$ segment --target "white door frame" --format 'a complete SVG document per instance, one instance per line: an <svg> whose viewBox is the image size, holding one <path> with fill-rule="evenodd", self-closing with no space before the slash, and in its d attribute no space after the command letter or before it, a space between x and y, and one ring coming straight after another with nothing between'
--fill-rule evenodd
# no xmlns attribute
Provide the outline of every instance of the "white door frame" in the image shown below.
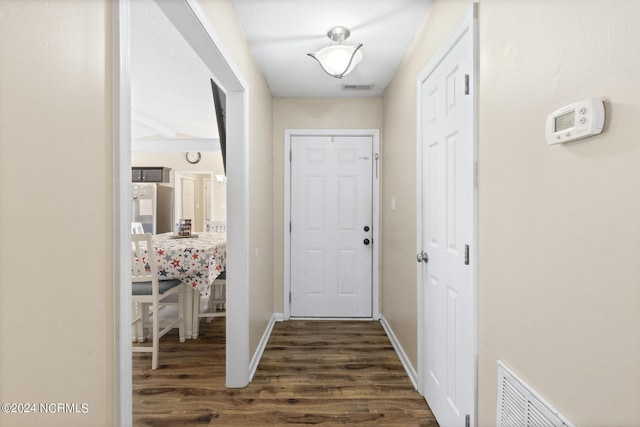
<svg viewBox="0 0 640 427"><path fill-rule="evenodd" d="M202 193L204 208L202 230L205 231L206 229L206 220L213 220L213 211L214 197L215 197L213 184L214 174L212 173L209 178L203 178L203 195ZM209 198L209 203L207 207L207 204L207 186L209 190L208 194ZM207 208L209 209L209 217L207 217Z"/></svg>
<svg viewBox="0 0 640 427"><path fill-rule="evenodd" d="M215 178L215 172L201 170L199 171L175 171L173 180L174 190L174 224L179 219L182 211L181 200L179 196L182 190L180 179L190 175L202 175L203 189L202 188L203 205L206 204L205 196L204 181L207 180L213 182ZM203 206L202 210L203 220L203 224L197 224L203 226L202 230L205 230L204 226L206 207ZM214 194L214 189L210 184L210 198L213 202ZM195 218L192 227L196 227ZM212 206L209 207L212 209Z"/></svg>
<svg viewBox="0 0 640 427"><path fill-rule="evenodd" d="M379 286L380 274L379 268L380 238L380 192L381 172L380 133L379 129L286 129L285 132L283 157L284 161L284 215L283 230L284 252L284 273L283 278L284 284L283 303L284 311L283 316L284 320L290 320L290 304L289 297L291 290L291 236L289 230L291 218L291 179L290 156L292 138L296 136L371 136L373 143L373 175L372 179L373 189L373 201L372 212L373 216L372 233L373 250L372 269L372 319L380 320L380 290Z"/></svg>
<svg viewBox="0 0 640 427"><path fill-rule="evenodd" d="M227 205L228 209L227 256L228 279L235 284L227 291L226 371L226 387L244 387L250 382L249 333L249 271L247 251L249 238L248 143L248 86L218 35L209 24L203 12L194 0L155 0L163 11L211 71L217 83L226 93L227 107L227 138L229 142L227 151L228 179ZM130 9L131 0L118 0L113 2L113 22L114 190L114 327L115 352L114 357L114 417L116 425L132 426L132 373L130 312L132 295L128 292L131 270L130 260L131 182L131 130Z"/></svg>
<svg viewBox="0 0 640 427"><path fill-rule="evenodd" d="M189 176L183 175L176 177L176 185L174 197L176 202L175 216L176 220L179 219L184 218L183 213L184 197L183 193L184 181L189 181L193 183L194 194L193 195L193 210L192 227L196 228L196 217L197 213L196 202L196 184L197 180Z"/></svg>
<svg viewBox="0 0 640 427"><path fill-rule="evenodd" d="M422 236L423 232L421 203L423 192L421 172L423 167L422 156L422 142L425 131L422 127L422 85L438 66L463 35L470 31L473 39L473 57L471 74L469 78L471 87L473 118L472 138L474 167L473 223L472 240L471 247L477 249L470 252L470 265L472 269L472 303L474 312L472 315L475 325L473 329L474 369L474 406L470 421L472 426L477 424L478 397L477 393L478 375L477 363L478 351L478 300L477 293L478 285L478 258L477 254L478 242L477 234L478 202L477 169L477 152L478 140L477 136L478 96L478 47L477 24L477 3L473 3L451 31L419 75L417 83L417 199L417 240L416 244L417 252L422 252ZM424 357L427 352L427 345L423 323L426 307L423 307L424 285L422 278L422 263L417 263L418 334L418 388L420 393L424 394L423 374L426 368L424 364Z"/></svg>

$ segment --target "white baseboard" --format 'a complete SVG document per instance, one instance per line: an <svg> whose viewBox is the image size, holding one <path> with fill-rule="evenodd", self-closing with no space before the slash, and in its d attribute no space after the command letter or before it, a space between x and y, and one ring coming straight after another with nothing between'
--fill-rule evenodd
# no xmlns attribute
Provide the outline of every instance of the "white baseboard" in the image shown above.
<svg viewBox="0 0 640 427"><path fill-rule="evenodd" d="M265 349L271 333L276 322L283 321L283 313L273 313L271 318L263 334L256 350L251 361L249 368L249 382L251 382L259 364L261 358Z"/></svg>
<svg viewBox="0 0 640 427"><path fill-rule="evenodd" d="M380 321L397 354L415 389L418 390L417 374L408 357L396 337L392 329L384 317L381 314Z"/></svg>

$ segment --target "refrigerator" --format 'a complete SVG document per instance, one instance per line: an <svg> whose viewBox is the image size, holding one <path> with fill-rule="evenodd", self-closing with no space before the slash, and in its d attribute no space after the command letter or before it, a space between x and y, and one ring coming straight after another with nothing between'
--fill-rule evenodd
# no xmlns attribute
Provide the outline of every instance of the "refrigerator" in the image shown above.
<svg viewBox="0 0 640 427"><path fill-rule="evenodd" d="M159 234L173 231L174 199L174 188L170 185L154 183L132 183L132 195L133 203L132 222L141 222L145 233Z"/></svg>

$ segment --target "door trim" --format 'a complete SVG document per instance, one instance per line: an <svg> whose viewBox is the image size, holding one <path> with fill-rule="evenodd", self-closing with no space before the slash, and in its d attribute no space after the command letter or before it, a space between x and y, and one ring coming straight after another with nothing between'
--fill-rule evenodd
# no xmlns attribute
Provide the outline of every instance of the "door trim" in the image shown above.
<svg viewBox="0 0 640 427"><path fill-rule="evenodd" d="M179 205L179 210L176 206L175 213L175 218L176 220L184 218L183 214L184 202L184 197L183 190L185 182L183 181L189 181L193 183L194 194L193 195L193 204L194 218L192 218L192 225L195 231L196 223L196 216L197 212L196 205L196 179L188 176L183 175L175 182L176 193L174 197L176 201L176 205Z"/></svg>
<svg viewBox="0 0 640 427"><path fill-rule="evenodd" d="M423 190L421 173L423 169L422 154L422 137L425 131L422 126L422 85L454 47L463 35L470 32L472 39L472 61L471 74L469 78L471 87L473 123L471 133L473 149L473 159L474 169L472 173L474 178L473 207L473 225L470 260L472 271L472 303L474 311L472 315L475 324L473 328L474 369L473 376L474 389L473 409L470 415L470 425L477 425L478 399L478 264L478 205L477 162L478 134L477 130L478 104L478 41L477 18L477 3L473 3L449 33L443 42L420 73L417 80L417 138L416 143L417 157L417 181L416 206L417 216L416 253L422 250L422 214L421 203ZM418 391L424 396L423 374L426 368L424 364L424 357L428 345L426 341L423 320L426 309L423 305L424 285L422 278L421 264L417 263L416 270L417 274L418 326Z"/></svg>
<svg viewBox="0 0 640 427"><path fill-rule="evenodd" d="M235 284L227 291L226 387L245 387L250 381L249 332L249 269L247 253L249 245L248 95L249 87L219 36L208 23L205 15L194 0L154 0L208 67L227 95L227 132L229 142L227 164L228 164L227 205L228 212L227 253L228 277ZM113 2L113 95L114 217L113 224L114 294L114 417L116 425L128 426L132 425L132 373L130 311L131 305L131 294L127 292L131 269L129 252L131 211L130 183L131 153L130 129L131 125L130 14L131 0L118 0Z"/></svg>
<svg viewBox="0 0 640 427"><path fill-rule="evenodd" d="M373 156L373 168L372 185L373 194L372 205L373 222L372 226L373 238L372 281L372 320L380 320L380 270L379 266L380 242L380 190L381 174L380 131L376 129L285 129L284 148L283 156L284 162L284 184L283 188L284 198L283 232L284 252L283 290L283 319L289 321L291 309L289 299L289 295L291 291L291 242L289 228L291 217L291 172L289 156L292 138L296 136L372 136Z"/></svg>
<svg viewBox="0 0 640 427"><path fill-rule="evenodd" d="M205 204L206 192L204 186L204 182L207 181L214 182L215 179L214 172L202 170L190 171L182 170L180 171L175 171L173 176L174 196L174 223L180 218L180 214L182 210L181 199L178 195L182 193L180 178L188 178L188 175L198 175L202 177L203 188L200 197L202 197L203 205L202 211L203 219L202 223L199 224L194 221L192 227L202 226L202 231L206 230L205 229L204 221L206 220L206 202ZM214 190L212 185L210 185L210 193L209 195L212 201L214 197Z"/></svg>

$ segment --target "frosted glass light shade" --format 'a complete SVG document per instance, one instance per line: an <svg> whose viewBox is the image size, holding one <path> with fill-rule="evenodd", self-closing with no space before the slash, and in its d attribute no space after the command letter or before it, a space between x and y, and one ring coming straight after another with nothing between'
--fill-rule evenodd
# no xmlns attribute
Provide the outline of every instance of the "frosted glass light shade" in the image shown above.
<svg viewBox="0 0 640 427"><path fill-rule="evenodd" d="M352 71L355 67L363 58L363 54L360 50L362 44L354 46L339 44L323 48L316 52L309 55L318 61L325 72L335 77L340 78Z"/></svg>

